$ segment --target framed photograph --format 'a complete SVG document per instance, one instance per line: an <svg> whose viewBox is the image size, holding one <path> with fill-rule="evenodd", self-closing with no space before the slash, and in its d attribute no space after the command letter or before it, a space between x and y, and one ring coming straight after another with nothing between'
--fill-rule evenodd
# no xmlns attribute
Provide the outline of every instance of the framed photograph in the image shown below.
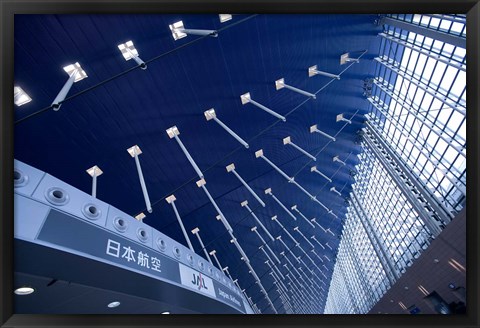
<svg viewBox="0 0 480 328"><path fill-rule="evenodd" d="M2 65L1 210L1 326L255 326L428 326L469 327L478 326L478 174L479 17L480 7L476 1L391 3L387 2L271 2L123 2L119 4L15 1L2 3Z"/></svg>

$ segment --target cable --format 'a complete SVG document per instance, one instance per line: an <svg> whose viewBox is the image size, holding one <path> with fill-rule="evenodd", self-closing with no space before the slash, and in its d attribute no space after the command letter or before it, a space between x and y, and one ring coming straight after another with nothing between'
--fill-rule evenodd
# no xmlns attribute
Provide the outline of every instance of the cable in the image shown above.
<svg viewBox="0 0 480 328"><path fill-rule="evenodd" d="M132 71L142 67L142 65L137 65L113 76L79 92L70 96L65 98L63 101L59 102L60 105L64 103L85 93L104 85L109 82L125 75ZM147 64L169 55L209 37L208 35L206 36L202 36L173 49L161 54L144 62ZM52 104L48 106L43 108L16 121L14 124L16 125L27 120L52 108ZM255 14L233 23L226 26L216 31L220 32L244 22L253 18L259 14Z"/></svg>

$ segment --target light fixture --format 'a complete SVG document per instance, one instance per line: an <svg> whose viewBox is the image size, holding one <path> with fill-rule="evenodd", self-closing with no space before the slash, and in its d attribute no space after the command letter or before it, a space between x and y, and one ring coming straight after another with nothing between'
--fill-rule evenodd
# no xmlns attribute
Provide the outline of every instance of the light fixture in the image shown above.
<svg viewBox="0 0 480 328"><path fill-rule="evenodd" d="M188 35L193 35L208 36L217 37L219 33L215 30L209 30L189 29L185 29L185 27L183 21L179 21L169 25L169 27L172 33L174 40L177 40L185 37Z"/></svg>
<svg viewBox="0 0 480 328"><path fill-rule="evenodd" d="M140 213L139 214L135 216L135 219L139 220L137 221L141 221L147 216L142 212Z"/></svg>
<svg viewBox="0 0 480 328"><path fill-rule="evenodd" d="M312 166L311 168L311 172L314 172L318 174L324 178L331 183L332 181L331 179L321 172L319 171L318 170L316 166Z"/></svg>
<svg viewBox="0 0 480 328"><path fill-rule="evenodd" d="M55 111L59 110L61 106L61 102L65 99L73 83L77 82L87 77L88 77L84 70L83 70L78 62L74 64L68 65L63 68L65 72L69 75L69 78L64 85L54 100L51 105Z"/></svg>
<svg viewBox="0 0 480 328"><path fill-rule="evenodd" d="M347 64L345 63L352 62L359 63L359 59L355 58L350 58L350 53L347 52L347 53L342 54L340 57L340 65Z"/></svg>
<svg viewBox="0 0 480 328"><path fill-rule="evenodd" d="M273 242L274 240L274 238L258 218L248 205L248 201L246 200L241 203L241 206L246 208L254 218L257 223L258 224L259 224L264 231L269 237Z"/></svg>
<svg viewBox="0 0 480 328"><path fill-rule="evenodd" d="M32 100L30 96L20 87L18 86L14 86L14 104L18 106L21 106L31 101Z"/></svg>
<svg viewBox="0 0 480 328"><path fill-rule="evenodd" d="M294 148L298 150L305 155L315 161L316 161L316 157L312 155L297 145L291 141L291 137L289 136L283 139L283 144L286 145L290 145L294 147Z"/></svg>
<svg viewBox="0 0 480 328"><path fill-rule="evenodd" d="M305 215L304 216L302 212L300 212L300 211L297 207L297 205L293 205L291 208L291 210L293 210L297 212L304 220L314 228L315 228L315 225L314 225L307 219Z"/></svg>
<svg viewBox="0 0 480 328"><path fill-rule="evenodd" d="M123 44L119 44L118 47L126 61L131 60L129 59L134 59L137 64L144 70L148 67L147 66L144 61L140 59L137 49L134 46L133 42L130 40Z"/></svg>
<svg viewBox="0 0 480 328"><path fill-rule="evenodd" d="M340 80L340 76L338 75L333 74L318 70L317 67L317 65L315 65L308 68L308 76L311 77L317 75L321 75L337 79L338 80Z"/></svg>
<svg viewBox="0 0 480 328"><path fill-rule="evenodd" d="M263 243L262 245L266 246L269 251L279 264L280 264L280 261L268 244L266 242L262 236L259 233L256 226L255 226L251 228L251 231L256 233L256 234L262 242Z"/></svg>
<svg viewBox="0 0 480 328"><path fill-rule="evenodd" d="M222 267L217 257L216 256L216 250L212 250L212 251L208 253L212 256L213 256L217 264L219 269L223 271Z"/></svg>
<svg viewBox="0 0 480 328"><path fill-rule="evenodd" d="M310 133L314 133L315 132L320 134L330 139L335 142L336 140L336 138L322 131L317 128L317 125L312 125L310 128Z"/></svg>
<svg viewBox="0 0 480 328"><path fill-rule="evenodd" d="M114 308L118 307L121 303L118 301L114 301L110 303L107 305L109 308Z"/></svg>
<svg viewBox="0 0 480 328"><path fill-rule="evenodd" d="M169 311L165 311L160 314L170 314L170 312Z"/></svg>
<svg viewBox="0 0 480 328"><path fill-rule="evenodd" d="M316 99L316 95L300 89L296 88L285 83L285 79L283 78L280 79L275 81L276 90L279 90L285 88L301 94L312 98L315 99Z"/></svg>
<svg viewBox="0 0 480 328"><path fill-rule="evenodd" d="M232 15L230 14L219 14L219 18L221 23L227 22L228 21L232 19Z"/></svg>
<svg viewBox="0 0 480 328"><path fill-rule="evenodd" d="M349 123L347 124L352 124L352 121L345 118L344 119L344 114L342 113L343 114L338 114L336 117L336 122L338 122L343 121Z"/></svg>
<svg viewBox="0 0 480 328"><path fill-rule="evenodd" d="M267 194L271 196L277 203L279 205L288 213L290 217L296 221L297 219L290 211L272 192L271 188L267 188L265 191L265 194Z"/></svg>
<svg viewBox="0 0 480 328"><path fill-rule="evenodd" d="M280 119L284 122L286 121L286 118L272 110L257 102L252 99L251 100L251 96L249 92L245 93L240 96L242 104L244 105L248 103L250 103L257 107L274 116Z"/></svg>
<svg viewBox="0 0 480 328"><path fill-rule="evenodd" d="M288 181L291 183L295 180L294 179L286 174L272 162L267 158L265 157L262 149L259 150L255 152L255 157L257 158L261 158L267 162L273 168L279 173Z"/></svg>
<svg viewBox="0 0 480 328"><path fill-rule="evenodd" d="M340 192L335 189L335 187L331 187L330 190L331 191L335 193L340 196L342 196L342 194Z"/></svg>
<svg viewBox="0 0 480 328"><path fill-rule="evenodd" d="M260 279L251 265L249 260L247 259L245 259L245 263L249 269L251 274L255 278L256 282L260 288L262 293L265 295L265 298L268 302L270 306L273 310L275 314L278 314L277 310L276 310L263 285L262 284ZM230 241L234 243L237 245L236 239L234 239ZM240 247L239 251L241 249ZM245 257L247 256L245 255L244 255ZM238 245L237 248L239 247Z"/></svg>
<svg viewBox="0 0 480 328"><path fill-rule="evenodd" d="M347 165L346 164L344 161L340 160L338 155L332 158L333 162L337 162L343 165Z"/></svg>
<svg viewBox="0 0 480 328"><path fill-rule="evenodd" d="M297 227L294 227L293 230L298 232L307 242L312 248L316 248L315 247L299 229L298 225Z"/></svg>
<svg viewBox="0 0 480 328"><path fill-rule="evenodd" d="M174 138L177 142L187 158L196 172L200 179L203 179L203 174L195 162L186 148L183 144L179 137L180 132L176 126L173 126L166 130L166 131L168 135L171 139Z"/></svg>
<svg viewBox="0 0 480 328"><path fill-rule="evenodd" d="M297 182L295 181L293 177L290 177L287 175L279 168L267 158L264 156L262 148L256 152L255 153L256 158L261 158L263 159L278 172L285 178L286 178L289 183L293 183L296 186L312 200L314 201L324 208L328 213L332 213L333 212L314 196L311 194L305 189ZM267 189L264 193L268 194Z"/></svg>
<svg viewBox="0 0 480 328"><path fill-rule="evenodd" d="M92 197L96 197L97 181L97 177L103 174L103 171L96 165L92 167L86 170L86 171L92 178Z"/></svg>
<svg viewBox="0 0 480 328"><path fill-rule="evenodd" d="M231 234L233 233L233 229L232 228L225 217L215 201L211 195L206 187L206 182L203 178L199 180L196 183L198 187L203 189L208 198L218 213L217 220L220 220L224 225L227 231Z"/></svg>
<svg viewBox="0 0 480 328"><path fill-rule="evenodd" d="M278 219L276 214L275 216L271 217L271 220L277 222L277 223L281 228L289 237L294 243L297 246L299 246L300 243L290 234L279 220Z"/></svg>
<svg viewBox="0 0 480 328"><path fill-rule="evenodd" d="M14 293L17 295L22 295L20 296L32 294L35 291L34 288L26 286L22 287L15 289Z"/></svg>
<svg viewBox="0 0 480 328"><path fill-rule="evenodd" d="M240 137L232 130L219 119L217 117L214 108L212 108L204 112L207 121L212 120L212 119L216 122L232 136L246 148L248 149L249 147L248 143L245 141Z"/></svg>
<svg viewBox="0 0 480 328"><path fill-rule="evenodd" d="M310 238L314 240L325 250L325 247L318 241L314 235L310 237Z"/></svg>
<svg viewBox="0 0 480 328"><path fill-rule="evenodd" d="M251 188L240 175L236 172L234 162L226 167L227 172L232 172L237 178L245 187L256 199L263 207L265 207L265 203L262 200Z"/></svg>
<svg viewBox="0 0 480 328"><path fill-rule="evenodd" d="M213 263L204 245L199 233L200 229L197 227L192 230L191 229L192 234L196 235L203 250L205 255L208 260L212 265L213 267Z"/></svg>
<svg viewBox="0 0 480 328"><path fill-rule="evenodd" d="M152 210L150 201L146 187L142 171L139 160L138 155L142 154L142 152L138 145L135 145L127 149L127 151L135 160L136 165L142 190L148 213L152 213L153 210Z"/></svg>
<svg viewBox="0 0 480 328"><path fill-rule="evenodd" d="M182 231L189 247L191 251L195 253L194 249L191 243L187 233L183 224L183 222L179 214L175 204L176 197L172 194L165 199L167 202L167 203L171 204Z"/></svg>

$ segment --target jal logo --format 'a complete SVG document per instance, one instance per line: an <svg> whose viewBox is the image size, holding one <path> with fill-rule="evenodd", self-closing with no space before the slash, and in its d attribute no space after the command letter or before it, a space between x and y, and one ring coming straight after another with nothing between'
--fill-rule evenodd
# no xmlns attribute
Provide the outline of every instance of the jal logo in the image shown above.
<svg viewBox="0 0 480 328"><path fill-rule="evenodd" d="M191 282L194 285L198 287L198 291L199 290L203 289L208 290L207 285L206 287L205 281L200 272L197 276L197 274L193 273L193 278Z"/></svg>

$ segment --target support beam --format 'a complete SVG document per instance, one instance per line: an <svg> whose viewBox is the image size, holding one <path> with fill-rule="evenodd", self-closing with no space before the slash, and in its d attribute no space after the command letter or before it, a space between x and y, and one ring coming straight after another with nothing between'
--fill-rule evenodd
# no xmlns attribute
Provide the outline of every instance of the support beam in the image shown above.
<svg viewBox="0 0 480 328"><path fill-rule="evenodd" d="M195 253L195 252L190 240L185 228L183 224L183 222L179 214L175 204L176 197L173 194L166 198L166 200L172 207L174 211L176 217L178 221L184 236L191 251Z"/></svg>
<svg viewBox="0 0 480 328"><path fill-rule="evenodd" d="M281 208L285 210L294 221L298 220L297 219L279 199L272 193L271 188L269 188L265 190L265 194L266 194L270 195Z"/></svg>
<svg viewBox="0 0 480 328"><path fill-rule="evenodd" d="M88 77L87 75L78 62L74 64L68 65L63 68L65 72L69 75L68 79L53 101L51 105L54 111L58 111L66 97L71 88L73 84L83 79Z"/></svg>
<svg viewBox="0 0 480 328"><path fill-rule="evenodd" d="M167 133L170 138L174 138L177 142L187 158L196 172L200 179L204 178L203 174L195 162L186 148L183 144L179 137L180 132L176 126L172 126L172 127L166 130Z"/></svg>
<svg viewBox="0 0 480 328"><path fill-rule="evenodd" d="M276 117L284 122L286 122L286 118L283 116L270 109L263 105L251 99L250 93L249 92L240 96L242 104L244 105L245 104L250 103L255 106Z"/></svg>
<svg viewBox="0 0 480 328"><path fill-rule="evenodd" d="M275 258L278 263L280 263L280 261L268 244L266 242L262 236L261 236L257 230L257 228L256 226L251 228L251 231L256 233L256 234L262 242L262 245L266 246L269 251L274 258Z"/></svg>
<svg viewBox="0 0 480 328"><path fill-rule="evenodd" d="M456 35L447 33L429 28L406 22L389 17L383 17L380 23L385 24L401 29L428 37L434 40L436 40L466 49L466 38Z"/></svg>
<svg viewBox="0 0 480 328"><path fill-rule="evenodd" d="M291 141L291 137L289 136L283 139L283 144L286 145L290 145L292 146L299 151L314 161L316 161L316 157L312 155L297 145Z"/></svg>
<svg viewBox="0 0 480 328"><path fill-rule="evenodd" d="M391 258L387 253L384 247L384 243L382 243L377 235L376 230L372 227L371 223L370 218L364 210L357 196L355 191L352 192L353 198L352 207L355 211L356 215L365 231L381 264L382 264L384 270L387 274L387 277L389 280L392 287L400 277Z"/></svg>
<svg viewBox="0 0 480 328"><path fill-rule="evenodd" d="M272 241L274 241L274 239L270 232L269 232L263 224L258 218L255 214L250 208L247 201L245 201L241 203L241 206L246 208L254 218L257 224L261 225L260 226Z"/></svg>
<svg viewBox="0 0 480 328"><path fill-rule="evenodd" d="M208 260L212 265L213 267L213 263L210 257L208 252L205 247L199 233L200 229L197 227L198 228L194 228L191 232L192 232L192 234L196 235L198 239L202 249L203 249L205 255Z"/></svg>
<svg viewBox="0 0 480 328"><path fill-rule="evenodd" d="M400 64L389 58L386 60L380 57L376 57L374 60L403 78L414 85L421 90L422 90L445 105L453 109L463 115L467 114L466 113L466 103L462 100L458 101L454 99L449 98L450 93L446 90L442 91L436 84L432 86L413 76L413 71L411 75L407 75L407 72L403 70L399 67ZM375 85L379 86L378 83L385 87L389 86L388 82L377 78L373 81Z"/></svg>
<svg viewBox="0 0 480 328"><path fill-rule="evenodd" d="M92 177L92 197L95 197L96 199L97 183L97 177L103 174L103 171L96 165L85 171Z"/></svg>
<svg viewBox="0 0 480 328"><path fill-rule="evenodd" d="M392 35L384 33L379 33L378 35L386 39L394 42L405 47L423 54L428 57L453 67L459 70L466 72L466 64L453 60L447 58L431 51L426 50L418 46Z"/></svg>
<svg viewBox="0 0 480 328"><path fill-rule="evenodd" d="M235 165L232 163L226 167L227 172L232 172L237 178L252 195L262 206L263 207L265 207L265 203L263 201L253 190L245 181L236 171L235 169Z"/></svg>
<svg viewBox="0 0 480 328"><path fill-rule="evenodd" d="M334 142L336 141L336 138L322 131L317 128L317 124L316 124L310 127L310 133L318 133L331 140Z"/></svg>
<svg viewBox="0 0 480 328"><path fill-rule="evenodd" d="M232 234L233 230L226 218L209 192L205 185L206 183L205 178L204 180L203 178L196 182L197 186L202 188L210 201L216 210L218 214L218 216L224 225L227 230Z"/></svg>
<svg viewBox="0 0 480 328"><path fill-rule="evenodd" d="M311 226L315 229L315 225L309 220L298 210L297 205L294 205L290 208L300 214L301 217Z"/></svg>
<svg viewBox="0 0 480 328"><path fill-rule="evenodd" d="M300 89L296 88L285 83L285 82L284 78L278 79L280 80L275 81L276 90L279 90L283 88L286 88L290 90L298 93L304 95L313 99L316 99L316 95Z"/></svg>
<svg viewBox="0 0 480 328"><path fill-rule="evenodd" d="M245 141L240 137L232 130L225 124L219 119L217 117L214 108L212 108L204 112L207 121L212 120L212 119L218 124L233 137L246 148L248 149L249 147L248 143Z"/></svg>
<svg viewBox="0 0 480 328"><path fill-rule="evenodd" d="M290 238L295 244L297 247L299 244L299 243L288 231L277 218L277 216L276 215L271 218L271 220L272 220L278 223L278 224L281 228Z"/></svg>
<svg viewBox="0 0 480 328"><path fill-rule="evenodd" d="M150 214L153 211L151 205L147 189L145 183L141 167L138 156L143 153L142 152L138 145L133 146L126 150L135 160L136 165L142 190L144 198L146 205L147 210Z"/></svg>
<svg viewBox="0 0 480 328"><path fill-rule="evenodd" d="M331 179L327 176L318 170L316 166L312 166L311 168L311 172L314 172L318 174L331 183L332 183L332 179Z"/></svg>
<svg viewBox="0 0 480 328"><path fill-rule="evenodd" d="M337 75L333 74L318 70L317 67L317 65L315 65L308 68L308 73L309 77L311 77L316 75L320 75L328 77L338 79L336 80L340 80L340 75Z"/></svg>
<svg viewBox="0 0 480 328"><path fill-rule="evenodd" d="M379 134L375 127L374 127L369 120L366 123L368 129L378 142L382 148L389 157L394 164L399 168L416 188L417 190L426 201L428 205L432 207L435 212L444 223L444 224L448 224L454 216L453 214L449 212L446 208L433 197L428 190L424 185L409 169L398 157L393 151L386 143L383 139ZM434 222L433 223L438 227L438 223ZM378 148L373 147L374 150ZM393 179L398 180L397 177Z"/></svg>

